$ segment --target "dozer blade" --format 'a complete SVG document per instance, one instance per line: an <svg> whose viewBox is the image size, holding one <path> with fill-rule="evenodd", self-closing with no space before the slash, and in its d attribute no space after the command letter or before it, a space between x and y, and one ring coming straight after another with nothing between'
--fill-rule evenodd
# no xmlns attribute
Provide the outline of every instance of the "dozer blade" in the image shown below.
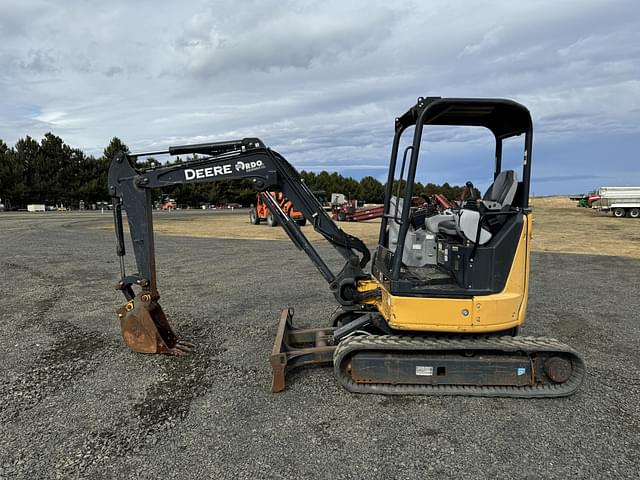
<svg viewBox="0 0 640 480"><path fill-rule="evenodd" d="M335 328L293 328L293 322L294 308L282 309L275 342L270 359L273 372L272 383L272 392L279 392L285 389L285 381L286 373L292 369L304 366L328 366L332 364L335 347L328 344Z"/></svg>
<svg viewBox="0 0 640 480"><path fill-rule="evenodd" d="M136 352L143 353L155 353L178 356L191 352L194 346L189 342L179 340L170 325L161 307L156 301L152 301L149 293L142 292L117 310L117 315L120 321L122 337L129 348Z"/></svg>

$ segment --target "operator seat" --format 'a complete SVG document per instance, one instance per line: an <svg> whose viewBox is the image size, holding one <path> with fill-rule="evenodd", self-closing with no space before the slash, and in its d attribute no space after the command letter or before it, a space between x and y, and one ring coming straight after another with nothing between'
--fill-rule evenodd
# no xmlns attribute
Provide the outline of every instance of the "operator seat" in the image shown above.
<svg viewBox="0 0 640 480"><path fill-rule="evenodd" d="M518 182L516 172L513 170L505 170L498 174L493 183L485 193L482 200L484 207L492 211L504 209L510 207L516 194Z"/></svg>
<svg viewBox="0 0 640 480"><path fill-rule="evenodd" d="M471 204L460 209L458 215L454 215L454 219L452 220L440 223L438 227L438 232L452 236L458 236L472 242L476 241L481 214L480 210L485 209L489 211L501 211L509 209L516 193L518 184L516 172L513 170L506 170L499 173L492 184L485 193L482 200ZM492 237L492 232L483 226L480 229L479 245L485 245Z"/></svg>

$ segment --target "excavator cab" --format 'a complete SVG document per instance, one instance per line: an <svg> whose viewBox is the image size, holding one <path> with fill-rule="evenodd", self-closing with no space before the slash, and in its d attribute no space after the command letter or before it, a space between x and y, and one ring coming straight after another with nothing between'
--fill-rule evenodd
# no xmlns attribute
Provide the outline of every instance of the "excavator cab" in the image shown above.
<svg viewBox="0 0 640 480"><path fill-rule="evenodd" d="M372 260L370 249L359 239L339 228L303 181L293 166L281 155L256 138L171 147L167 151L115 156L109 171L109 190L113 200L117 249L122 272L117 288L122 291L127 302L117 310L124 340L133 351L177 355L188 353L194 346L177 338L160 306L156 279L151 190L179 184L249 179L267 208L298 249L303 250L328 284L340 308L330 321L318 328L295 328L292 307L282 310L271 358L274 392L284 389L287 370L310 364L332 365L338 382L351 392L387 394L428 394L533 397L566 396L576 391L584 377L584 363L576 351L552 338L516 336L526 315L532 220L528 199L531 174L532 120L526 107L506 99L420 98L403 116L397 118L378 244ZM495 138L494 180L480 199L471 181L467 183L465 197L442 211L412 205L418 162L430 162L430 153L424 154L425 129L434 126L485 127ZM342 269L336 272L322 257L294 219L283 209L284 204L268 192L278 191L345 260ZM201 155L187 162L159 167L140 172L135 169L135 157L162 154ZM502 169L504 141L524 134L522 169ZM127 274L124 267L125 244L122 212L126 211L138 272Z"/></svg>
<svg viewBox="0 0 640 480"><path fill-rule="evenodd" d="M399 318L387 318L392 327L405 330L484 333L515 330L523 323L526 307L531 224L531 212L528 202L531 169L532 121L527 108L508 100L419 98L417 104L396 120L395 134L385 195L385 213L382 220L379 241L373 263L372 272L390 298L403 298L403 303L415 305L415 314L408 313ZM495 140L495 161L493 167L493 182L482 198L474 198L475 188L471 182L467 182L465 199L456 206L440 214L430 214L411 206L418 163L428 164L430 157L423 145L429 141L427 130L431 125L447 126L483 127L491 132ZM502 170L502 147L505 139L524 135L522 169L519 176L514 170ZM414 134L401 153L401 143L410 130ZM444 314L427 318L417 313L426 310ZM453 304L458 306L455 314L449 310ZM471 298L478 300L472 306Z"/></svg>

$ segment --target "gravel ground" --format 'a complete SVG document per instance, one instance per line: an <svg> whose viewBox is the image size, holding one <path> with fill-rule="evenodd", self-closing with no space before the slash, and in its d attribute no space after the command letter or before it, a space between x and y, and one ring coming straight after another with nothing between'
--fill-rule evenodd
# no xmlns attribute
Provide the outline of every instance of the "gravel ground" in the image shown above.
<svg viewBox="0 0 640 480"><path fill-rule="evenodd" d="M218 240L159 236L156 240L162 305L181 336L198 344L197 353L180 359L132 354L120 340L114 310L122 295L111 288L119 272L111 233L92 228L107 218L88 214L1 214L0 223L2 289L0 296L3 383L0 387L0 478L452 478L636 478L640 459L640 361L639 357L640 261L626 258L544 253L533 255L529 314L525 334L556 336L582 352L589 368L586 381L579 393L566 399L529 400L432 397L424 398L351 395L336 384L329 369L313 369L291 374L287 391L271 395L268 358L280 309L293 304L298 325L324 325L336 305L325 284L306 257L285 241ZM330 248L319 247L321 254L330 254Z"/></svg>

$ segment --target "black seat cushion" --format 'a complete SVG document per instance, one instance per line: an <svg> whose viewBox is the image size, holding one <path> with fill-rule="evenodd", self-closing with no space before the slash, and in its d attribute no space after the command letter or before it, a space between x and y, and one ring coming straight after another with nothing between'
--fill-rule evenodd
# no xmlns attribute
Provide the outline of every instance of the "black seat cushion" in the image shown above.
<svg viewBox="0 0 640 480"><path fill-rule="evenodd" d="M483 200L486 206L492 210L499 209L510 206L515 195L518 183L515 171L511 170L506 170L499 173L496 177L493 183L485 193Z"/></svg>
<svg viewBox="0 0 640 480"><path fill-rule="evenodd" d="M448 235L457 236L458 234L456 226L456 221L454 220L449 220L441 222L438 226L439 233L440 232Z"/></svg>

